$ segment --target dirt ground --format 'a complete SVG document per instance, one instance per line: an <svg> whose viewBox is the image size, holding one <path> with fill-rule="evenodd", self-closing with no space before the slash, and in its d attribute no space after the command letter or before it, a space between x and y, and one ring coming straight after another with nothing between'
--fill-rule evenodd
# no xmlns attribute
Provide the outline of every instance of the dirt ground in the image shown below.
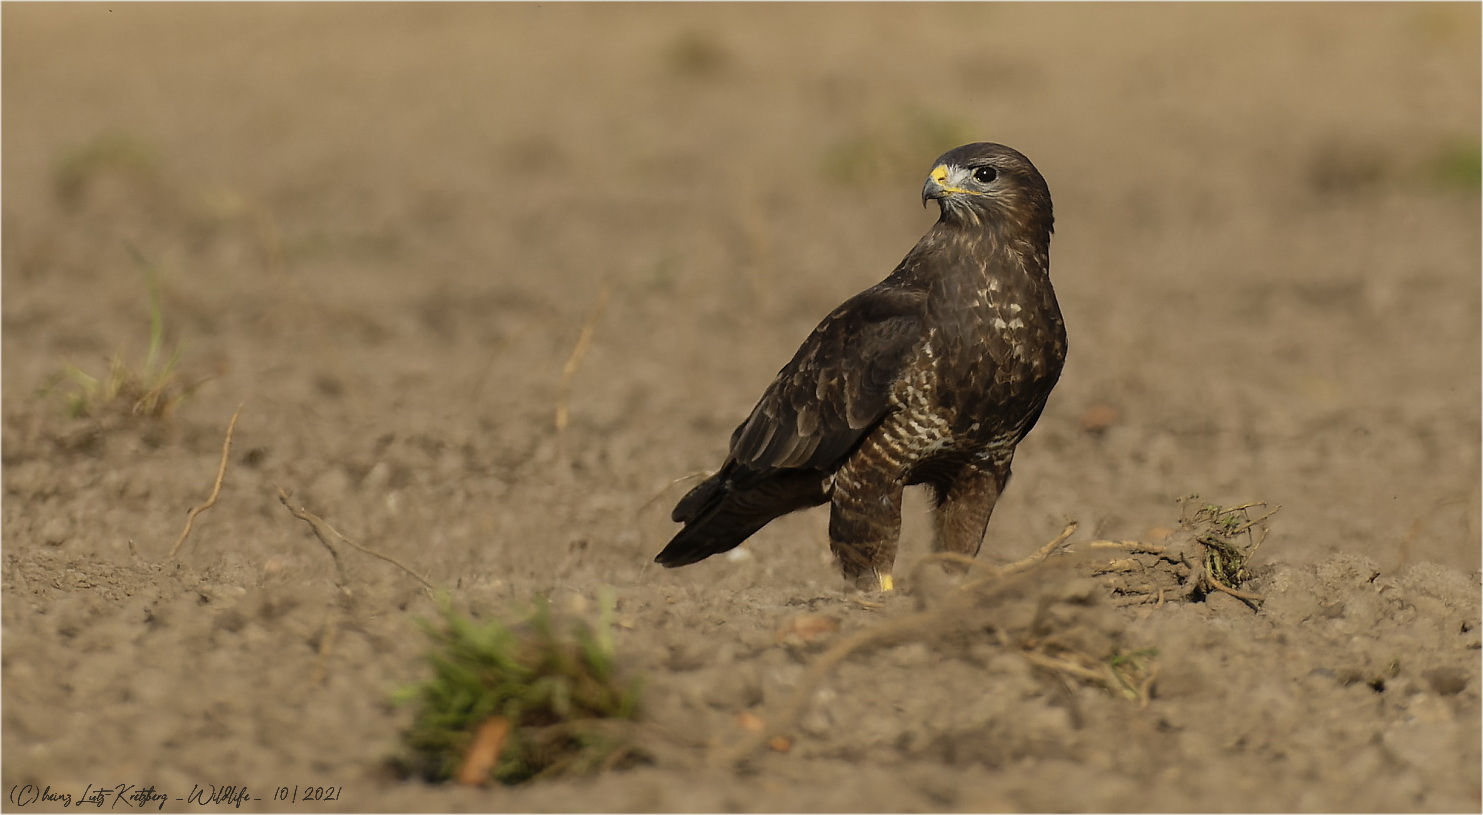
<svg viewBox="0 0 1483 815"><path fill-rule="evenodd" d="M52 794L155 787L168 811L233 809L188 801L193 787L246 787L242 810L1473 811L1480 810L1480 16L1478 4L923 5L25 4L3 6L3 781L7 811L62 809ZM1158 542L1177 524L1180 496L1281 505L1257 558L1259 613L1231 597L1126 606L1072 557L1009 586L973 612L994 627L1028 619L1095 655L1157 651L1145 704L1056 672L970 626L906 638L846 657L819 685L784 751L764 750L741 772L715 760L779 712L823 649L855 633L899 623L953 588L908 578L930 544L925 501L911 497L899 566L906 587L874 606L847 592L829 559L822 510L777 521L731 557L668 572L649 563L674 530L667 513L695 473L720 464L730 431L823 313L886 274L932 221L917 193L935 155L971 140L1003 141L1032 157L1049 181L1059 215L1051 262L1072 345L1062 382L1020 453L980 561L1002 565L1030 555L1075 518L1074 553L1096 538ZM482 617L542 594L580 614L614 591L620 664L646 676L653 762L631 770L505 789L431 787L384 771L412 714L389 694L426 674L418 619L435 605L405 572L347 548L342 593L331 557L278 500L279 487L353 539L403 561ZM200 383L165 421L130 418L114 404L69 417L77 369L101 377L115 354L140 369L149 351L151 273L179 383ZM229 416L242 405L222 492L171 561L188 510L210 494ZM775 632L806 613L837 619L841 632L814 645L781 644ZM336 788L335 801L273 800L294 786Z"/></svg>

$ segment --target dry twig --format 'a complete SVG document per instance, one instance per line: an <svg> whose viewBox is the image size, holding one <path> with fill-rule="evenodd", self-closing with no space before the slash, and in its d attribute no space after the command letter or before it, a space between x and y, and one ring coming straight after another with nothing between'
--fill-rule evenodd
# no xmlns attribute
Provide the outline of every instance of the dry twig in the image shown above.
<svg viewBox="0 0 1483 815"><path fill-rule="evenodd" d="M1257 518L1248 521L1235 529L1230 533L1232 537L1239 534L1246 532L1258 524L1263 523L1277 513L1282 508L1278 506ZM1243 505L1242 509L1254 506L1267 506L1266 502L1258 502L1250 504ZM1256 544L1260 546L1260 540ZM1253 550L1257 547L1253 546Z"/></svg>
<svg viewBox="0 0 1483 815"><path fill-rule="evenodd" d="M590 345L596 325L604 313L612 288L612 284L610 280L602 286L596 302L585 318L577 341L563 368L554 415L555 430L559 433L564 432L569 423L569 406L572 381L580 367Z"/></svg>
<svg viewBox="0 0 1483 815"><path fill-rule="evenodd" d="M296 509L290 502L288 493L280 487L278 491L280 500L293 516L308 524L315 535L330 552L339 572L342 586L346 584L337 552L330 541L330 537L357 550L390 563L414 578L426 589L430 591L435 588L429 581L395 558L370 549L347 538L327 522L301 507Z"/></svg>
<svg viewBox="0 0 1483 815"><path fill-rule="evenodd" d="M685 481L710 477L715 472L708 470L700 470L685 474L671 480L660 490L642 504L636 512L642 513L659 500L675 485Z"/></svg>
<svg viewBox="0 0 1483 815"><path fill-rule="evenodd" d="M962 585L961 590L970 591L991 580L1019 573L1040 564L1063 547L1072 534L1077 530L1079 523L1075 521L1069 521L1061 533L1034 553L1022 559L998 568L990 576Z"/></svg>
<svg viewBox="0 0 1483 815"><path fill-rule="evenodd" d="M1068 521L1061 533L1030 556L1002 567L1002 571L1007 574L1013 574L1023 571L1044 561L1061 548L1079 526L1078 521Z"/></svg>
<svg viewBox="0 0 1483 815"><path fill-rule="evenodd" d="M1134 553L1161 555L1167 551L1167 546L1137 541L1125 541L1097 540L1086 543L1089 548L1115 548Z"/></svg>
<svg viewBox="0 0 1483 815"><path fill-rule="evenodd" d="M492 716L480 724L459 768L456 775L458 783L471 786L487 786L491 779L491 772L498 763L510 730L510 719L500 716Z"/></svg>
<svg viewBox="0 0 1483 815"><path fill-rule="evenodd" d="M1254 610L1258 610L1260 605L1265 599L1263 595L1245 592L1228 587L1207 570L1204 577L1208 585L1245 603Z"/></svg>
<svg viewBox="0 0 1483 815"><path fill-rule="evenodd" d="M1023 652L1024 658L1032 664L1053 672L1063 673L1088 682L1104 686L1116 687L1116 678L1109 680L1109 673L1102 671L1095 671L1069 660L1027 650Z"/></svg>
<svg viewBox="0 0 1483 815"><path fill-rule="evenodd" d="M214 506L219 496L228 464L235 426L238 420L242 405L240 404L231 417L224 439L221 458L211 493L205 502L190 509L182 532L170 551L167 558L174 560L192 530L194 521L198 515Z"/></svg>

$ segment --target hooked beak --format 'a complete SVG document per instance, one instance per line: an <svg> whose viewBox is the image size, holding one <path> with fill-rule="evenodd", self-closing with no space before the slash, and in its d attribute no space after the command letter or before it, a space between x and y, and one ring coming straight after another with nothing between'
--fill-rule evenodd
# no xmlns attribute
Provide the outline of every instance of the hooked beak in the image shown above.
<svg viewBox="0 0 1483 815"><path fill-rule="evenodd" d="M949 173L946 165L938 165L931 173L925 183L922 192L922 200L924 208L930 200L942 200L958 190L947 185Z"/></svg>

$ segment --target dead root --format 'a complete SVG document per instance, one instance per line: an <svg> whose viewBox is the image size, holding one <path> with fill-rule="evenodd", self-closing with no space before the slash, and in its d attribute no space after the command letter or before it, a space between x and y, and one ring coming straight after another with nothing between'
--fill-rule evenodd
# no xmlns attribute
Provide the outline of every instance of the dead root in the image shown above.
<svg viewBox="0 0 1483 815"><path fill-rule="evenodd" d="M1194 495L1181 499L1180 529L1162 543L1098 540L1086 545L1091 550L1116 550L1123 553L1094 572L1105 580L1117 605L1162 604L1173 597L1199 601L1214 592L1226 594L1257 610L1265 598L1240 588L1253 577L1249 564L1269 532L1268 521L1281 507L1268 508L1267 502L1251 502L1230 507L1202 502Z"/></svg>
<svg viewBox="0 0 1483 815"><path fill-rule="evenodd" d="M196 517L214 506L221 492L228 463L235 429L242 407L240 404L232 415L225 435L221 457L213 487L206 501L190 509L182 532L168 554L168 559L173 561L191 533Z"/></svg>
<svg viewBox="0 0 1483 815"><path fill-rule="evenodd" d="M280 487L278 493L280 501L292 515L308 524L316 537L329 552L336 567L338 583L342 590L348 591L349 586L338 553L332 541L344 544L368 555L378 558L395 566L416 580L428 591L435 589L431 582L397 559L366 547L346 537L327 522L302 507L295 508L291 502L288 492Z"/></svg>

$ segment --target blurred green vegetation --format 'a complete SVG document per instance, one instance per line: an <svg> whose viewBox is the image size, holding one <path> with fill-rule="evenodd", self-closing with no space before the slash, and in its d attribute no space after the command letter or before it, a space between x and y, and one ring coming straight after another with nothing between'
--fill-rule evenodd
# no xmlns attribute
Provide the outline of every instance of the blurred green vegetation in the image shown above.
<svg viewBox="0 0 1483 815"><path fill-rule="evenodd" d="M1448 146L1441 148L1431 160L1431 178L1437 184L1443 187L1471 191L1476 191L1483 187L1483 152L1476 141L1458 140Z"/></svg>
<svg viewBox="0 0 1483 815"><path fill-rule="evenodd" d="M434 676L399 692L398 701L416 703L413 725L402 735L406 754L395 762L402 771L436 783L468 775L464 764L481 725L499 716L508 729L502 746L491 759L487 775L507 785L542 777L586 773L613 766L634 755L619 729L603 725L635 718L641 687L641 677L625 683L618 678L612 636L613 596L604 592L595 624L579 617L555 615L544 597L518 622L509 624L496 619L480 623L456 613L445 596L441 601L441 621L419 621L435 646L426 658Z"/></svg>
<svg viewBox="0 0 1483 815"><path fill-rule="evenodd" d="M855 187L869 186L888 181L901 167L909 167L914 172L924 169L923 162L959 145L977 140L979 135L971 123L962 118L935 112L913 110L891 118L888 125L872 128L861 134L838 141L826 148L820 162L820 172L828 181Z"/></svg>
<svg viewBox="0 0 1483 815"><path fill-rule="evenodd" d="M53 189L59 200L66 206L75 207L81 202L87 189L97 177L114 174L140 179L154 176L157 170L157 158L155 150L140 138L124 133L104 133L66 152L57 163L53 173Z"/></svg>

